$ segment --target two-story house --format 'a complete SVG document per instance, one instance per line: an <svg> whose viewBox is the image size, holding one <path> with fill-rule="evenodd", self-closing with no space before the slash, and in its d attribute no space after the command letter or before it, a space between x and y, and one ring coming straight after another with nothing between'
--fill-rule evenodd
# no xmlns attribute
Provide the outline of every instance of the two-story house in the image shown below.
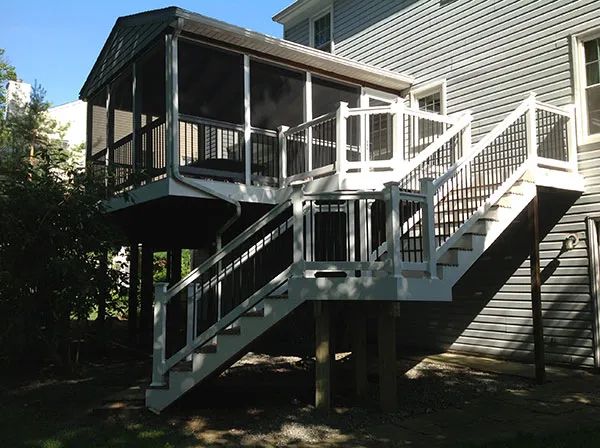
<svg viewBox="0 0 600 448"><path fill-rule="evenodd" d="M80 94L88 103L88 166L106 179L109 210L123 226L133 247L142 246L141 325L153 328L153 381L147 392L147 406L158 412L199 383L227 368L275 325L315 335L315 403L326 408L330 403L334 321L351 324L357 393L364 393L366 382L366 319L376 319L381 403L388 410L396 404L394 360L398 346L414 350L448 350L536 362L538 378L543 379L544 362L590 367L600 366L597 300L598 259L595 151L600 149L599 107L600 11L594 1L519 1L413 0L409 1L299 0L274 17L285 28L283 41L172 7L119 18ZM176 253L183 248L195 249L206 256L188 276L156 287L152 313L151 252L160 249ZM316 324L293 318L295 312L311 304Z"/></svg>

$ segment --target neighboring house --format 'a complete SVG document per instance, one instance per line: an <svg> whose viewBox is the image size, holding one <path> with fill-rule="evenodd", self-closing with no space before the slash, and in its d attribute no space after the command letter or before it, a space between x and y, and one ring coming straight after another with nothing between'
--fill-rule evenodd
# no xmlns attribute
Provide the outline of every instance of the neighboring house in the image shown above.
<svg viewBox="0 0 600 448"><path fill-rule="evenodd" d="M48 114L51 119L55 120L60 127L66 129L65 134L61 137L65 146L69 148L74 149L86 143L86 103L80 100L77 100L57 106L53 106L48 109ZM33 89L31 84L21 81L9 81L6 86L7 98L7 106L5 110L5 117L12 113L18 113L19 109L30 102ZM78 155L78 163L83 167L85 163L85 152L81 151Z"/></svg>
<svg viewBox="0 0 600 448"><path fill-rule="evenodd" d="M365 393L368 318L376 318L381 402L386 409L395 405L395 347L409 353L449 350L528 361L535 357L541 380L544 353L548 363L600 367L597 296L597 205L594 159L597 149L597 96L599 10L590 2L424 0L422 1L298 1L274 17L285 26L283 41L174 7L119 18L79 94L88 106L87 164L107 179L108 208L130 239L132 247L142 246L140 326L154 329L153 380L147 392L147 407L159 412L199 383L231 365L253 342L281 322L279 334L313 334L314 326L294 312L314 303L317 406L329 407L332 337L343 323L351 327L358 393ZM212 254L182 280L180 266L171 266L170 286L157 285L152 309L152 251L166 250L175 255L184 247ZM129 294L134 304L138 293L133 285Z"/></svg>
<svg viewBox="0 0 600 448"><path fill-rule="evenodd" d="M80 100L70 102L49 108L48 113L51 118L55 120L62 127L67 127L64 136L62 137L64 145L69 148L75 150L86 142L86 116L87 108L86 103ZM77 161L79 165L85 166L85 150L77 152Z"/></svg>
<svg viewBox="0 0 600 448"><path fill-rule="evenodd" d="M32 87L30 84L20 81L8 81L6 87L6 106L4 112L4 118L11 114L17 113L21 107L29 102L32 94Z"/></svg>

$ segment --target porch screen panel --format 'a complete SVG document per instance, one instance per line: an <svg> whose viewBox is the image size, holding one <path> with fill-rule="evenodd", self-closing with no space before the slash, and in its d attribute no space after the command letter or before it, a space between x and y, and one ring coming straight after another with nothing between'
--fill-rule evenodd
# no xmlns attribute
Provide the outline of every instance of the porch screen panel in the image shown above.
<svg viewBox="0 0 600 448"><path fill-rule="evenodd" d="M275 130L282 125L292 127L302 123L304 115L303 106L305 79L304 73L294 71L273 65L255 61L251 61L250 69L251 111L251 122L252 126L264 129Z"/></svg>
<svg viewBox="0 0 600 448"><path fill-rule="evenodd" d="M107 118L106 103L107 97L106 92L106 88L103 88L101 92L96 95L91 99L92 107L92 125L90 147L90 155L93 156L104 150L106 147L106 141Z"/></svg>
<svg viewBox="0 0 600 448"><path fill-rule="evenodd" d="M232 53L186 41L181 39L178 46L179 78L179 112L182 114L237 124L243 124L244 116L244 104L243 55Z"/></svg>
<svg viewBox="0 0 600 448"><path fill-rule="evenodd" d="M360 87L343 84L330 80L313 76L312 79L312 105L314 118L332 112L336 110L340 102L347 102L350 107L358 107L360 98Z"/></svg>
<svg viewBox="0 0 600 448"><path fill-rule="evenodd" d="M113 85L111 89L111 102L114 115L113 123L114 129L114 142L118 142L122 139L132 134L133 130L133 104L132 89L133 79L130 71L118 79Z"/></svg>

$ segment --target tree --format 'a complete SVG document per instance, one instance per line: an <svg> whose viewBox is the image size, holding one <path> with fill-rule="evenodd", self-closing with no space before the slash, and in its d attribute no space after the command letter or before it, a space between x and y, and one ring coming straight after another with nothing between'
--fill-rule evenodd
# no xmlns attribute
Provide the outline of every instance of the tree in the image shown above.
<svg viewBox="0 0 600 448"><path fill-rule="evenodd" d="M7 81L16 81L17 77L15 67L8 63L5 57L5 50L0 47L0 114L3 118L4 114L4 110L6 103L6 88L5 88Z"/></svg>
<svg viewBox="0 0 600 448"><path fill-rule="evenodd" d="M5 123L8 134L4 148L0 149L0 253L0 347L8 349L9 359L16 362L37 360L41 362L49 359L64 366L69 366L72 360L71 349L72 320L86 321L95 308L101 294L106 294L107 307L111 306L111 292L119 288L121 271L107 262L107 256L117 244L118 233L108 222L103 205L104 185L76 166L60 139L60 129L47 115L49 104L45 101L43 89L35 85L31 100L18 115L9 117Z"/></svg>

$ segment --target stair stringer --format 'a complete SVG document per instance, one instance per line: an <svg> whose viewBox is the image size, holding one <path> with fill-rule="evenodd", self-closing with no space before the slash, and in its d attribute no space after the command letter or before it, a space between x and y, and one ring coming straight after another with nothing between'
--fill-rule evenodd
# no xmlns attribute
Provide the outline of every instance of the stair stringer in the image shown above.
<svg viewBox="0 0 600 448"><path fill-rule="evenodd" d="M453 286L516 219L519 215L528 205L537 193L537 187L535 183L529 180L527 173L516 182L495 202L487 206L484 212L479 214L477 219L460 229L461 231L460 237L456 239L441 252L439 260L444 260L442 278ZM499 203L503 203L502 212L490 207ZM469 249L465 249L465 239L471 239L466 245Z"/></svg>
<svg viewBox="0 0 600 448"><path fill-rule="evenodd" d="M155 413L160 412L176 400L216 372L232 365L239 354L246 351L247 347L293 311L305 301L301 297L275 298L266 297L261 308L265 314L261 317L240 315L234 324L240 326L240 334L219 334L217 348L214 353L193 353L192 370L170 370L168 377L168 386L161 388L150 388L146 390L146 406Z"/></svg>

